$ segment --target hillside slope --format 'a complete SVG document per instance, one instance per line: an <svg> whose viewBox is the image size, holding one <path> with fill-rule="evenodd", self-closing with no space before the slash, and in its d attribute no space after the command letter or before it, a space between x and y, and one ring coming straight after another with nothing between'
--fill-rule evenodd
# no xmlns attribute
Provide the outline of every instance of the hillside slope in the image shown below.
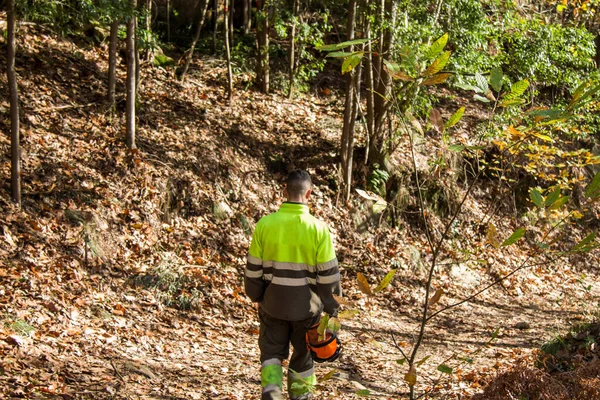
<svg viewBox="0 0 600 400"><path fill-rule="evenodd" d="M17 67L22 105L23 208L18 210L9 202L9 138L0 136L0 175L5 185L0 189L0 336L0 393L7 397L36 398L257 399L259 391L256 307L244 297L242 276L250 235L256 221L281 203L281 180L292 168L308 168L316 182L311 211L329 223L336 238L341 263L347 310L358 310L358 317L343 321L344 356L334 365L318 366L319 377L336 367L340 373L320 386L318 398L355 399L357 390L368 390L376 397L400 399L407 390L394 341L408 352L415 336L429 257L424 234L406 222L396 229L382 228L359 197L346 206L336 199L336 153L340 121L340 102L333 98L308 96L290 101L278 95L265 96L238 86L233 106L228 106L223 86L225 72L222 60L203 58L197 61L185 85L174 80L172 71L144 66L140 88L138 150L128 151L124 145L123 97L114 115L103 108L107 64L106 49L60 39L39 27L21 27ZM589 304L598 303L597 276L580 276L586 265L540 265L533 267L535 274L519 274L471 303L433 320L425 340L418 380L450 399L474 391L501 363L528 354L557 328L579 317ZM484 263L442 266L433 284L447 292L440 304L448 305L468 294L527 258L527 247L502 254L485 248L485 236L468 217L483 213L484 205L469 199L467 216L460 222L463 233ZM392 268L399 269L390 288L374 299L367 299L355 282L359 271L374 285ZM455 374L437 384L437 364L454 362ZM8 133L8 103L2 102L3 130ZM454 354L475 359L473 365L452 359ZM448 243L463 250L459 234ZM2 75L0 91L7 98L6 80ZM491 346L487 345L496 328L501 328Z"/></svg>

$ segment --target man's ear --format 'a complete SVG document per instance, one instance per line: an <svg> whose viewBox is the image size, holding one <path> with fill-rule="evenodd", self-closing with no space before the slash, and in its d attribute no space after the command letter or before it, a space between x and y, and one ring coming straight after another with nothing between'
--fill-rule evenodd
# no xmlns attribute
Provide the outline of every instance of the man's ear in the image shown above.
<svg viewBox="0 0 600 400"><path fill-rule="evenodd" d="M308 200L312 192L312 190L310 189L308 189L305 195L305 198Z"/></svg>

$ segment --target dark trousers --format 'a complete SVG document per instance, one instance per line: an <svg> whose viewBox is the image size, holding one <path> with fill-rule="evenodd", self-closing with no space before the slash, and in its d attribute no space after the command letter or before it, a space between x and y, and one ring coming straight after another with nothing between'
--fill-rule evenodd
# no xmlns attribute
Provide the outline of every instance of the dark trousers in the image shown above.
<svg viewBox="0 0 600 400"><path fill-rule="evenodd" d="M308 329L319 321L319 316L300 321L285 321L274 318L265 313L260 307L259 309L260 327L259 342L259 346L261 354L260 362L275 358L282 360L288 359L290 342L294 350L289 364L289 368L297 372L303 372L313 368L313 361L306 344L305 336Z"/></svg>

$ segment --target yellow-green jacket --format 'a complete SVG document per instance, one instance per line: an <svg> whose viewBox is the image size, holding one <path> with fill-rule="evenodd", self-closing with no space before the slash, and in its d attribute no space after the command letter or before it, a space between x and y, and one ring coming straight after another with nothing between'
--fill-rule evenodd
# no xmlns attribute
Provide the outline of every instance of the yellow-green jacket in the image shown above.
<svg viewBox="0 0 600 400"><path fill-rule="evenodd" d="M307 205L298 203L283 203L278 211L262 218L257 224L249 251L245 273L245 291L252 301L259 302L263 310L272 317L290 321L299 321L319 315L323 311L336 317L339 306L333 295L341 295L340 275L337 261L330 233L325 223L310 215Z"/></svg>

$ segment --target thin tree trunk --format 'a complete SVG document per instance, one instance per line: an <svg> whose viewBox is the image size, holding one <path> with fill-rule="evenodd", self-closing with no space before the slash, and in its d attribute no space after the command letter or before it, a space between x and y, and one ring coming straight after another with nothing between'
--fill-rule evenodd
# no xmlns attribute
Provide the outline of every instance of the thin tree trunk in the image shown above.
<svg viewBox="0 0 600 400"><path fill-rule="evenodd" d="M135 54L137 50L135 42L136 18L134 13L127 22L127 41L126 45L127 57L127 89L126 112L126 143L128 148L132 149L136 148L135 140L136 132L136 109L137 81L136 54ZM137 4L137 0L131 0L132 11L136 9Z"/></svg>
<svg viewBox="0 0 600 400"><path fill-rule="evenodd" d="M186 75L190 65L195 48L199 39L204 22L210 0L205 0L205 2L201 13L200 20L197 27L193 40L192 44L186 56L186 62L183 70L180 77L180 81L184 81Z"/></svg>
<svg viewBox="0 0 600 400"><path fill-rule="evenodd" d="M229 8L229 33L230 49L234 47L234 27L233 23L234 17L235 2L236 1L232 0L231 1L228 8ZM225 0L226 4L229 0Z"/></svg>
<svg viewBox="0 0 600 400"><path fill-rule="evenodd" d="M289 80L289 90L288 97L291 99L293 95L294 84L295 64L295 50L296 28L296 21L299 11L299 0L294 0L292 14L292 23L290 39L290 49Z"/></svg>
<svg viewBox="0 0 600 400"><path fill-rule="evenodd" d="M218 19L219 21L219 0L214 0L213 5L213 39L212 50L213 54L216 53L217 45Z"/></svg>
<svg viewBox="0 0 600 400"><path fill-rule="evenodd" d="M380 35L380 42L379 55L377 59L378 76L376 88L377 95L374 96L374 131L369 150L370 164L372 165L376 163L387 170L387 156L386 151L383 147L386 139L386 126L385 122L391 103L388 99L390 95L392 81L391 77L383 66L382 55L386 54L389 58L389 54L393 46L393 27L395 26L396 14L395 12L396 8L393 0L385 0L385 8L382 17L386 18L389 23L387 27L383 29Z"/></svg>
<svg viewBox="0 0 600 400"><path fill-rule="evenodd" d="M119 21L115 20L111 23L110 30L109 59L108 82L108 101L109 109L114 109L115 105L116 81L117 50L118 39Z"/></svg>
<svg viewBox="0 0 600 400"><path fill-rule="evenodd" d="M7 0L7 22L8 26L7 49L7 75L10 103L11 125L11 196L12 200L17 206L21 207L20 151L19 100L15 66L16 44L15 37L15 9L14 0Z"/></svg>
<svg viewBox="0 0 600 400"><path fill-rule="evenodd" d="M366 61L366 81L367 91L366 95L367 111L367 130L368 140L370 141L374 133L374 78L373 69L374 65L372 55L372 45L370 39L366 45L367 47L365 55ZM365 10L364 21L365 31L365 35L369 40L371 37L371 20L368 5L368 0L364 0ZM367 154L366 159L368 159L368 145L367 148Z"/></svg>
<svg viewBox="0 0 600 400"><path fill-rule="evenodd" d="M167 10L167 40L170 44L171 39L170 36L170 12L171 12L170 8L171 0L167 0L166 2Z"/></svg>
<svg viewBox="0 0 600 400"><path fill-rule="evenodd" d="M245 35L249 34L250 30L250 25L251 18L250 14L251 10L251 5L249 4L251 0L242 0L243 8L243 31Z"/></svg>
<svg viewBox="0 0 600 400"><path fill-rule="evenodd" d="M140 77L141 69L140 54L139 50L139 46L137 38L138 26L138 22L137 15L135 15L134 23L133 40L134 46L135 68L135 87L136 97L139 90ZM137 0L135 0L136 4L137 7Z"/></svg>
<svg viewBox="0 0 600 400"><path fill-rule="evenodd" d="M353 143L354 115L354 111L356 107L356 97L354 82L356 71L353 70L347 73L346 80L346 92L343 129L341 141L341 165L344 193L344 197L348 202L351 192L350 188L352 172L352 158L350 144ZM354 39L355 29L356 12L357 0L350 0L348 12L347 35L346 40L350 41ZM353 45L349 51L353 53Z"/></svg>
<svg viewBox="0 0 600 400"><path fill-rule="evenodd" d="M230 27L228 19L229 19L229 9L228 11L229 0L225 0L224 16L225 20L225 30L224 28L225 34L225 43L226 55L228 74L228 92L229 102L231 106L233 96L233 82L231 61L229 37L230 33Z"/></svg>
<svg viewBox="0 0 600 400"><path fill-rule="evenodd" d="M268 93L270 88L269 85L269 71L270 67L269 54L269 19L270 15L269 10L270 5L264 4L267 2L260 2L260 9L257 14L257 37L258 47L257 78L259 86L263 93Z"/></svg>
<svg viewBox="0 0 600 400"><path fill-rule="evenodd" d="M145 27L148 33L148 35L151 33L152 29L152 0L146 0L146 10ZM150 48L146 48L148 49L145 49L144 58L145 60L150 62L152 61L154 56L153 52Z"/></svg>

